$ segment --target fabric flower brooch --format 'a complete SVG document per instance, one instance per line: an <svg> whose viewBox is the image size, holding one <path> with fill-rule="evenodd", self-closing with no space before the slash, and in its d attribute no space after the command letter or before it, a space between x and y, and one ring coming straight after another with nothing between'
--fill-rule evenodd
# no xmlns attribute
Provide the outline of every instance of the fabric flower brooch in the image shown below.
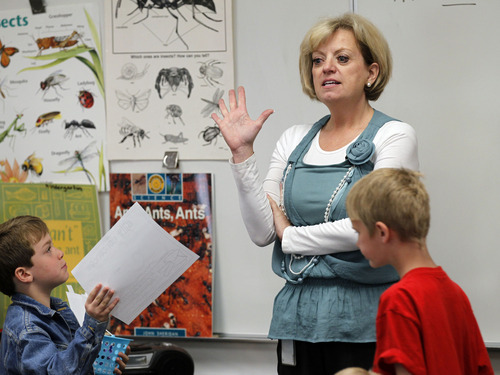
<svg viewBox="0 0 500 375"><path fill-rule="evenodd" d="M363 139L354 142L349 146L347 150L346 157L350 162L351 164L356 165L362 165L370 160L375 150L375 146L373 142Z"/></svg>

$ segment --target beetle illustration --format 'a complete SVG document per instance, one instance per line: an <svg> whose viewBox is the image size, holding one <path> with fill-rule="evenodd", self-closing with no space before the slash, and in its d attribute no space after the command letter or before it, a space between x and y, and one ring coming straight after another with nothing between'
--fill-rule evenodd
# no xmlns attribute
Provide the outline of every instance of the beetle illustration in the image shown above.
<svg viewBox="0 0 500 375"><path fill-rule="evenodd" d="M207 84L211 86L215 86L215 84L221 84L218 80L223 76L223 71L220 67L216 66L223 63L220 61L214 60L210 60L202 63L199 70L201 77Z"/></svg>
<svg viewBox="0 0 500 375"><path fill-rule="evenodd" d="M80 90L78 96L79 102L83 108L91 108L94 104L94 97L92 93L88 91L84 90Z"/></svg>
<svg viewBox="0 0 500 375"><path fill-rule="evenodd" d="M205 146L211 144L214 139L215 139L215 143L217 142L217 138L221 133L220 128L216 125L212 126L207 126L204 130L200 132L198 137L203 134L203 138L207 143L203 145Z"/></svg>
<svg viewBox="0 0 500 375"><path fill-rule="evenodd" d="M181 68L174 67L170 68L161 69L156 79L155 88L158 92L160 99L171 90L172 92L176 92L179 87L182 89L187 89L187 97L189 98L191 94L194 84L191 76L189 72L186 68Z"/></svg>

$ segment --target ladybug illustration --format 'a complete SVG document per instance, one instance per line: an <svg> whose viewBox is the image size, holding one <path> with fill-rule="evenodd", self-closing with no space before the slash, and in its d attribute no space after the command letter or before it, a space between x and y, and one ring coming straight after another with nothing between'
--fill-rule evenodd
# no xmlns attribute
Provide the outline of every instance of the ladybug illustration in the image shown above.
<svg viewBox="0 0 500 375"><path fill-rule="evenodd" d="M79 93L78 98L81 105L85 108L90 108L93 106L94 102L94 98L92 94L88 91L84 90L80 90Z"/></svg>

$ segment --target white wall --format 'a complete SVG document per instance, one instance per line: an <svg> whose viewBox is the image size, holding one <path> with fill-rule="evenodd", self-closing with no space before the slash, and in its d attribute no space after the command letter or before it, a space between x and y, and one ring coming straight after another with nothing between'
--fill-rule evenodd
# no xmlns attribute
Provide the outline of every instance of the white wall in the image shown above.
<svg viewBox="0 0 500 375"><path fill-rule="evenodd" d="M499 303L498 293L494 298L483 301L493 284L500 285L497 274L481 273L482 268L493 263L495 225L499 222L491 210L498 207L498 194L494 194L498 180L491 180L493 174L498 176L498 148L495 143L499 136L498 115L482 130L485 120L465 123L447 122L451 113L460 120L459 110L471 107L470 103L457 99L440 104L441 100L469 91L470 86L477 81L475 73L487 75L493 88L499 87L497 71L486 73L483 49L477 49L477 42L488 43L487 48L497 48L495 43L487 28L470 45L462 46L452 60L440 54L441 29L428 36L425 20L431 18L429 27L441 21L421 8L415 8L415 23L419 23L419 29L405 29L405 34L413 38L422 37L421 42L398 40L398 35L387 35L395 55L397 68L392 83L378 108L411 123L418 129L424 171L430 176L432 202L437 206L433 222L432 244L441 245L440 238L449 238L453 246L436 254L437 259L452 275L468 284L465 288L485 325L496 324L495 309L488 309L488 303ZM322 106L312 102L301 93L297 67L298 47L304 33L319 17L343 13L352 7L350 0L317 0L301 1L279 0L233 0L233 13L236 85L246 85L249 112L254 117L267 108L276 109L259 136L256 146L259 169L264 173L275 142L284 129L293 124L313 121L325 113ZM215 179L215 244L214 331L239 336L266 335L269 323L273 297L282 284L281 280L273 275L270 268L271 248L258 249L249 241L238 210L236 191L226 162L180 162L180 172L213 172ZM192 340L176 341L189 351L195 360L197 374L275 374L275 343L269 341L221 340ZM404 27L404 22L394 18L394 6L404 13L411 7L422 7L432 2L442 4L440 0L403 1L399 0L379 0L382 12L367 12L368 0L359 2L359 12L366 12L386 32L392 31L394 25ZM145 162L112 162L110 172L132 172L161 170L161 160ZM498 97L492 89L486 98L480 89L469 99L498 108ZM432 65L436 55L447 78L445 84L440 83L441 73L432 79L423 72ZM104 228L109 228L109 196L103 192L100 197ZM12 9L29 4L28 0L2 1L1 9ZM491 356L496 372L500 373L500 352L491 351ZM456 171L454 161L467 159L467 170ZM45 0L48 5L75 3L79 0ZM490 148L486 151L476 137L482 131L486 133L481 140ZM477 30L464 22L466 34L472 35ZM441 115L429 120L428 105L436 115L442 110ZM88 0L102 6L104 0ZM494 3L485 1L477 2L480 6ZM499 25L494 18L487 25ZM480 15L494 17L499 12ZM491 216L483 217L482 208ZM462 7L451 12L464 12Z"/></svg>

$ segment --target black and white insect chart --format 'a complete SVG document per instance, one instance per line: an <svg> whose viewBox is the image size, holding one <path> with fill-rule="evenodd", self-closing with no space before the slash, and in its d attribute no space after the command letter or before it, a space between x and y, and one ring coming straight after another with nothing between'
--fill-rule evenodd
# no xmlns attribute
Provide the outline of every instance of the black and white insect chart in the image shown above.
<svg viewBox="0 0 500 375"><path fill-rule="evenodd" d="M150 160L161 159L166 151L177 151L180 159L193 160L228 159L229 150L215 122L211 119L210 114L218 111L218 102L234 84L231 0L194 1L190 2L149 0L110 0L105 6L106 36L106 80L108 156L110 160Z"/></svg>

